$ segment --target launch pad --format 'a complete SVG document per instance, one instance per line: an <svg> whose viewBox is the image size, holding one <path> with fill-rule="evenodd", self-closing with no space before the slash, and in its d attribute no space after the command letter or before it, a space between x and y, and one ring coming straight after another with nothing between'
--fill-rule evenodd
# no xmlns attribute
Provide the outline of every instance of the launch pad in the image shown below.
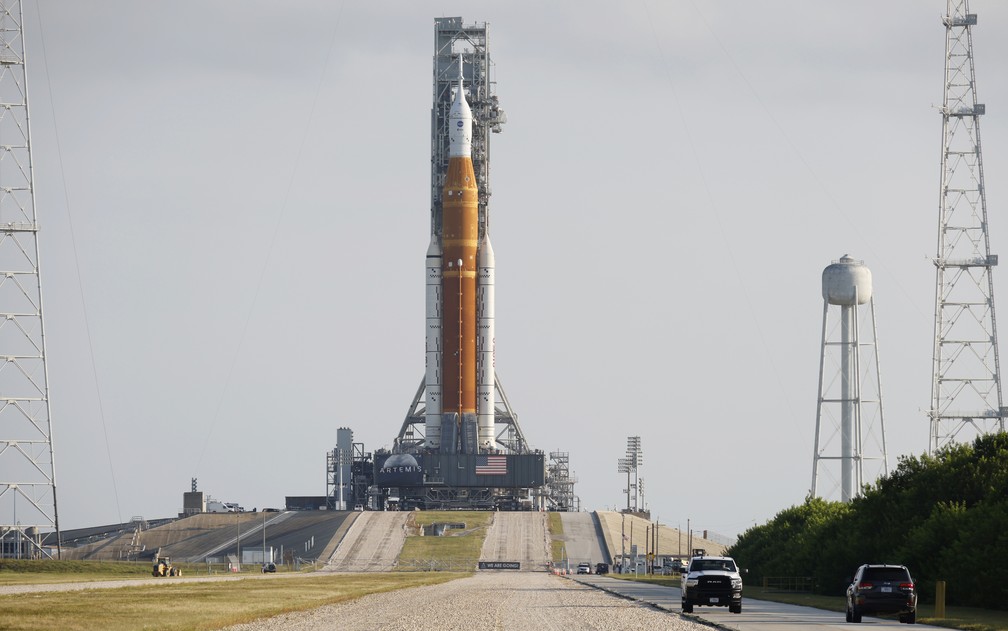
<svg viewBox="0 0 1008 631"><path fill-rule="evenodd" d="M522 454L449 454L421 450L415 453L378 452L374 455L375 487L389 490L386 500L386 507L391 498L397 498L398 507L404 511L415 508L449 510L453 509L476 510L531 510L540 506L539 494L534 491L542 488L546 482L544 456L541 452Z"/></svg>

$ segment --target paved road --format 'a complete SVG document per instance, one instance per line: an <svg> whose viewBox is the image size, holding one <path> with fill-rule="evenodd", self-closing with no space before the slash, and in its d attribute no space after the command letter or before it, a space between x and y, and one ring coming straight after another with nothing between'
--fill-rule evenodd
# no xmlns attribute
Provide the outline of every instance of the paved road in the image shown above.
<svg viewBox="0 0 1008 631"><path fill-rule="evenodd" d="M405 524L410 513L402 512L366 511L359 515L325 566L326 571L352 572L371 571L391 571L396 565L405 540Z"/></svg>
<svg viewBox="0 0 1008 631"><path fill-rule="evenodd" d="M520 561L522 570L542 570L548 562L551 554L547 536L546 513L532 512L504 512L494 512L492 522L487 532L481 552L481 561Z"/></svg>
<svg viewBox="0 0 1008 631"><path fill-rule="evenodd" d="M730 614L726 607L696 607L693 612L696 617L723 627L740 631L792 631L809 628L826 629L858 629L865 625L874 630L888 630L907 629L908 625L902 625L896 620L882 619L865 616L862 625L853 626L846 623L842 613L752 599L743 598L743 610L741 614ZM587 576L573 576L576 581L635 600L651 604L665 610L677 612L681 611L681 595L679 589L593 575ZM908 628L940 628L927 625L916 625Z"/></svg>
<svg viewBox="0 0 1008 631"><path fill-rule="evenodd" d="M572 568L582 561L588 561L594 569L595 563L603 562L610 563L608 552L604 549L604 542L600 540L596 519L593 513L585 512L564 512L559 513L564 531L563 540L565 544L566 552Z"/></svg>

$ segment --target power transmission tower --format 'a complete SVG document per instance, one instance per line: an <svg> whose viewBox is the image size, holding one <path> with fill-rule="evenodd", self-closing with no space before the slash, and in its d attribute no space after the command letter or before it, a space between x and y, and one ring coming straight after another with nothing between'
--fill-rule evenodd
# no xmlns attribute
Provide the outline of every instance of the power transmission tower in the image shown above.
<svg viewBox="0 0 1008 631"><path fill-rule="evenodd" d="M947 0L947 14L942 18L946 31L946 50L944 100L941 108L943 136L937 254L934 263L936 270L935 317L929 451L934 452L959 439L1004 429L1005 410L1002 405L992 269L997 263L997 256L990 253L987 212L981 154L980 118L985 112L985 104L977 103L971 31L977 23L977 14L969 13L967 0Z"/></svg>
<svg viewBox="0 0 1008 631"><path fill-rule="evenodd" d="M60 555L52 434L43 325L42 296L30 138L22 6L20 0L0 0L0 156L0 479L0 555L36 558L51 555L51 546L42 547L42 531L55 531L56 556Z"/></svg>

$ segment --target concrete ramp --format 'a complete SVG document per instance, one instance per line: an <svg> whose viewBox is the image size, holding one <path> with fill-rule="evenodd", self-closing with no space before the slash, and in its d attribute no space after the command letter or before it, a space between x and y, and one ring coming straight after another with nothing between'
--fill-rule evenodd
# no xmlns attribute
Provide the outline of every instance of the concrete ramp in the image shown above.
<svg viewBox="0 0 1008 631"><path fill-rule="evenodd" d="M624 550L628 556L631 551L631 544L637 544L640 555L644 555L647 527L654 525L647 520L637 516L610 511L598 511L597 514L604 537L615 562ZM661 523L658 530L658 555L685 556L690 553L690 544L689 533ZM692 548L704 549L706 554L714 556L723 554L727 546L723 544L694 535L692 539Z"/></svg>
<svg viewBox="0 0 1008 631"><path fill-rule="evenodd" d="M481 551L481 561L520 561L522 570L535 571L544 570L551 557L546 517L546 513L536 512L495 512Z"/></svg>
<svg viewBox="0 0 1008 631"><path fill-rule="evenodd" d="M410 512L365 511L361 513L351 526L324 567L323 571L342 572L369 572L390 571L395 568L406 537L405 525Z"/></svg>
<svg viewBox="0 0 1008 631"><path fill-rule="evenodd" d="M581 562L587 562L591 564L593 573L595 564L601 562L607 563L611 562L607 546L596 514L588 512L561 512L560 516L563 529L563 540L565 544L566 553L572 567Z"/></svg>

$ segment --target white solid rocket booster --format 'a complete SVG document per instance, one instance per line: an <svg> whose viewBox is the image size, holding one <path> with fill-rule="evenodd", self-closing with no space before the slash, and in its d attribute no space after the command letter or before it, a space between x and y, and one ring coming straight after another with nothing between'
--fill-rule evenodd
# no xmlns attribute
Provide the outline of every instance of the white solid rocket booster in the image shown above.
<svg viewBox="0 0 1008 631"><path fill-rule="evenodd" d="M478 329L477 348L478 358L477 409L478 441L480 449L488 449L496 447L495 424L495 366L494 356L495 332L494 328L495 294L495 260L489 237L488 226L479 246L478 259L478 288L477 297Z"/></svg>
<svg viewBox="0 0 1008 631"><path fill-rule="evenodd" d="M426 397L425 431L426 437L426 447L434 449L439 448L441 433L441 369L440 365L441 351L441 318L442 252L436 235L432 235L430 244L426 256L426 300L425 304L426 324L426 335L425 339L426 355L425 389Z"/></svg>

